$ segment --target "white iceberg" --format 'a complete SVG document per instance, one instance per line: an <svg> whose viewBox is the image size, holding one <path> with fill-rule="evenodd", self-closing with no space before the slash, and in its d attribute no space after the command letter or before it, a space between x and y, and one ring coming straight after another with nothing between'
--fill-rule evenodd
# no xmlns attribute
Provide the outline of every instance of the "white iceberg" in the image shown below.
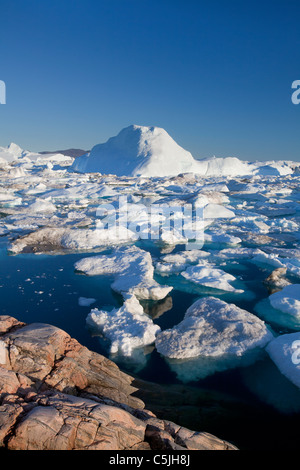
<svg viewBox="0 0 300 470"><path fill-rule="evenodd" d="M154 269L150 253L143 250L135 246L118 248L110 255L101 255L85 258L75 263L75 269L89 275L106 275L110 274L114 276L114 281L111 286L113 290L125 296L128 294L134 295L140 299L146 299L159 300L165 298L172 289L171 286L160 285L153 279Z"/></svg>
<svg viewBox="0 0 300 470"><path fill-rule="evenodd" d="M207 265L203 265L203 261L202 263L189 267L183 272L181 274L184 278L193 283L215 289L223 290L224 291L242 293L244 290L237 289L230 284L231 282L236 281L236 278L232 275L220 269Z"/></svg>
<svg viewBox="0 0 300 470"><path fill-rule="evenodd" d="M208 203L204 208L204 218L206 219L227 218L233 218L235 217L235 213L231 210L219 204Z"/></svg>
<svg viewBox="0 0 300 470"><path fill-rule="evenodd" d="M286 377L300 389L300 332L294 333L286 334L279 336L271 341L266 348L266 350L282 374Z"/></svg>
<svg viewBox="0 0 300 470"><path fill-rule="evenodd" d="M112 137L105 143L97 145L92 149L89 155L77 158L74 162L72 166L74 170L82 172L100 172L106 174L126 175L139 176L137 175L150 176L167 176L192 171L195 161L191 154L178 145L168 134L165 130L157 127L150 127L131 125L120 132L116 137Z"/></svg>
<svg viewBox="0 0 300 470"><path fill-rule="evenodd" d="M188 251L183 251L173 254L169 254L162 257L156 265L155 268L157 272L164 275L174 273L178 273L184 270L191 264L196 263L201 259L209 257L211 253L200 250L192 250Z"/></svg>
<svg viewBox="0 0 300 470"><path fill-rule="evenodd" d="M117 136L110 138L107 142L94 146L89 154L76 158L72 166L73 170L80 172L99 172L103 174L109 174L151 177L158 176L162 177L176 175L183 173L196 173L207 176L238 175L251 174L250 167L247 163L231 157L200 160L194 159L191 153L179 146L164 129L157 127L151 127L132 125L122 130Z"/></svg>
<svg viewBox="0 0 300 470"><path fill-rule="evenodd" d="M201 356L208 357L241 356L251 349L264 347L273 337L272 333L269 331L264 322L254 315L240 308L233 304L229 304L214 297L206 297L196 301L187 311L182 321L176 326L171 329L165 330L158 334L156 341L157 350L163 355L169 358L180 359L187 359Z"/></svg>
<svg viewBox="0 0 300 470"><path fill-rule="evenodd" d="M282 290L271 295L269 298L272 307L290 315L300 318L300 284L294 284L285 286Z"/></svg>
<svg viewBox="0 0 300 470"><path fill-rule="evenodd" d="M151 318L145 314L142 307L137 299L134 295L126 297L123 305L118 309L114 309L110 312L96 309L93 309L89 314L86 320L88 325L92 327L94 332L98 332L105 336L110 342L110 354L121 354L125 356L131 356L134 349L149 345L155 341L156 335L160 330L159 326L154 324Z"/></svg>

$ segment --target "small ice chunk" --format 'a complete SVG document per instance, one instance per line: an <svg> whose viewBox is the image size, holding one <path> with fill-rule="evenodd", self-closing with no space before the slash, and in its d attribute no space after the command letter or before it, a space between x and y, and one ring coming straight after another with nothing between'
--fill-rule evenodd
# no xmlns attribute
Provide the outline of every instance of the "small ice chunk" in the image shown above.
<svg viewBox="0 0 300 470"><path fill-rule="evenodd" d="M56 207L50 200L36 199L36 201L28 206L28 210L33 213L52 213L57 211Z"/></svg>
<svg viewBox="0 0 300 470"><path fill-rule="evenodd" d="M244 290L239 290L233 287L230 283L237 279L232 275L223 271L223 270L210 266L206 266L202 264L197 265L188 267L181 275L190 282L212 288L226 291L231 292L237 292L241 293Z"/></svg>
<svg viewBox="0 0 300 470"><path fill-rule="evenodd" d="M94 303L97 300L93 298L89 298L81 297L78 300L79 307L80 306L87 307Z"/></svg>
<svg viewBox="0 0 300 470"><path fill-rule="evenodd" d="M266 348L266 350L282 374L286 377L300 389L300 332L294 333L286 334L279 336L271 341Z"/></svg>
<svg viewBox="0 0 300 470"><path fill-rule="evenodd" d="M156 271L162 274L176 273L182 271L187 268L190 264L197 263L201 259L209 257L211 253L200 250L191 250L187 251L183 251L173 254L169 254L161 258L159 262L156 265Z"/></svg>
<svg viewBox="0 0 300 470"><path fill-rule="evenodd" d="M241 238L228 234L224 233L220 232L216 232L206 233L204 234L204 238L206 242L218 243L233 244L238 244L242 242Z"/></svg>
<svg viewBox="0 0 300 470"><path fill-rule="evenodd" d="M235 217L235 213L231 210L227 208L222 205L210 203L205 206L204 211L204 217L205 219L226 218L233 218Z"/></svg>
<svg viewBox="0 0 300 470"><path fill-rule="evenodd" d="M293 284L291 285L285 286L282 290L273 294L269 298L270 302L273 308L274 308L290 315L300 318L300 284Z"/></svg>
<svg viewBox="0 0 300 470"><path fill-rule="evenodd" d="M255 248L238 247L240 248L232 248L224 249L218 252L214 253L214 256L224 259L250 259L257 255L264 254L260 249Z"/></svg>
<svg viewBox="0 0 300 470"><path fill-rule="evenodd" d="M111 342L110 351L113 354L119 353L125 356L131 356L134 349L152 344L155 340L156 334L160 331L160 327L154 324L151 318L145 314L141 305L134 295L129 295L125 300L123 306L118 309L114 309L109 312L97 309L93 309L88 316L86 320L88 325L105 336Z"/></svg>

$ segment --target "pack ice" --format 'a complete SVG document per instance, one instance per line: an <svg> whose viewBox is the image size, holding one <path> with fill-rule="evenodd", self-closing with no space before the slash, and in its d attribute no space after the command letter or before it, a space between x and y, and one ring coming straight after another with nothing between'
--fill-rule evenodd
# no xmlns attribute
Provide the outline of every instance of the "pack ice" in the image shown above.
<svg viewBox="0 0 300 470"><path fill-rule="evenodd" d="M181 381L188 382L204 378L217 372L240 366L248 365L257 360L261 353L263 347L274 337L264 323L255 316L233 304L229 304L214 297L206 297L195 302L187 311L182 322L170 329L158 333L155 343L157 349L166 359L170 367Z"/></svg>
<svg viewBox="0 0 300 470"><path fill-rule="evenodd" d="M154 342L157 332L160 331L160 327L154 324L150 317L145 314L143 309L135 295L129 295L125 297L124 304L118 309L114 309L108 312L103 310L93 309L89 314L86 320L88 325L97 333L103 334L110 342L110 353L114 355L118 353L125 356L131 356L134 349L140 348L148 345Z"/></svg>
<svg viewBox="0 0 300 470"><path fill-rule="evenodd" d="M165 330L158 334L156 341L157 350L164 356L175 359L187 359L201 356L208 357L241 356L251 349L259 347L264 347L273 337L263 321L245 310L242 309L233 304L229 304L219 299L212 297L206 297L196 301L186 312L183 320L176 326L171 329Z"/></svg>
<svg viewBox="0 0 300 470"><path fill-rule="evenodd" d="M300 389L300 332L294 333L286 334L279 336L271 341L266 348L266 350L282 374L286 377Z"/></svg>
<svg viewBox="0 0 300 470"><path fill-rule="evenodd" d="M158 284L153 278L154 270L150 253L143 250L135 246L125 247L116 249L112 255L101 255L82 259L75 264L75 269L89 275L107 275L109 274L114 276L114 281L111 286L113 290L125 296L128 294L134 295L140 299L146 299L159 300L165 298L168 293L172 290L172 287Z"/></svg>

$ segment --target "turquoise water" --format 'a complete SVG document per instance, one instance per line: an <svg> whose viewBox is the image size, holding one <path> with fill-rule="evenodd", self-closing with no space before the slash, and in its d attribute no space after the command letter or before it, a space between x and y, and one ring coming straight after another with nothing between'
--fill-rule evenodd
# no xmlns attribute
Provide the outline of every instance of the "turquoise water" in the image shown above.
<svg viewBox="0 0 300 470"><path fill-rule="evenodd" d="M5 240L0 243L0 284L1 314L13 316L24 322L44 322L53 324L65 330L88 348L108 356L106 342L91 334L86 327L86 317L91 308L119 307L122 303L122 298L111 290L112 277L106 276L98 276L88 277L74 272L74 263L83 257L93 256L93 253L56 255L26 255L7 256ZM209 407L215 407L214 420L211 414L203 415L200 423L197 418L189 423L191 428L208 431L230 441L243 448L266 446L276 448L279 444L284 449L293 448L295 444L295 429L300 417L300 392L280 374L270 359L265 355L252 365L219 372L200 380L189 383L187 387L204 390L207 395L213 397L217 391L222 398L217 402L211 399ZM161 277L156 275L156 281L175 286L168 298L159 302L142 302L146 311L162 329L169 328L181 321L186 310L197 298L206 295L214 295L254 313L256 303L268 297L269 292L262 282L271 271L258 267L249 262L242 261L238 263L229 262L221 268L236 276L245 289L245 294L224 293L201 287L192 287L180 276ZM139 378L168 386L181 383L168 364L153 348L149 347L146 355L140 351L129 361L116 356L111 358L125 371ZM95 298L96 302L90 307L82 307L78 305L79 297ZM269 324L275 333L292 332L288 327L281 327L275 322ZM148 244L147 248L155 258L161 254L159 248ZM227 397L235 411L228 407Z"/></svg>

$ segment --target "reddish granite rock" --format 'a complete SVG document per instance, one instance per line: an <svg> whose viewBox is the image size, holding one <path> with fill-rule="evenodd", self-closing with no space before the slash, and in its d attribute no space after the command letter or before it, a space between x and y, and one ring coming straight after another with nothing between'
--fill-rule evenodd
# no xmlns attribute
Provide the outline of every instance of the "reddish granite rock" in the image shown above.
<svg viewBox="0 0 300 470"><path fill-rule="evenodd" d="M4 363L0 365L0 446L8 449L39 450L95 449L100 450L162 450L175 449L180 450L195 449L199 450L236 449L232 445L207 433L191 431L169 421L160 420L152 413L144 409L144 402L131 395L138 389L132 386L133 378L119 370L116 364L104 357L85 348L60 329L50 325L36 323L25 325L10 317L2 316L0 320L0 331L2 359Z"/></svg>
<svg viewBox="0 0 300 470"><path fill-rule="evenodd" d="M12 317L5 315L0 315L0 335L2 335L8 332L8 331L18 327L24 326L24 323L20 322L16 319Z"/></svg>

